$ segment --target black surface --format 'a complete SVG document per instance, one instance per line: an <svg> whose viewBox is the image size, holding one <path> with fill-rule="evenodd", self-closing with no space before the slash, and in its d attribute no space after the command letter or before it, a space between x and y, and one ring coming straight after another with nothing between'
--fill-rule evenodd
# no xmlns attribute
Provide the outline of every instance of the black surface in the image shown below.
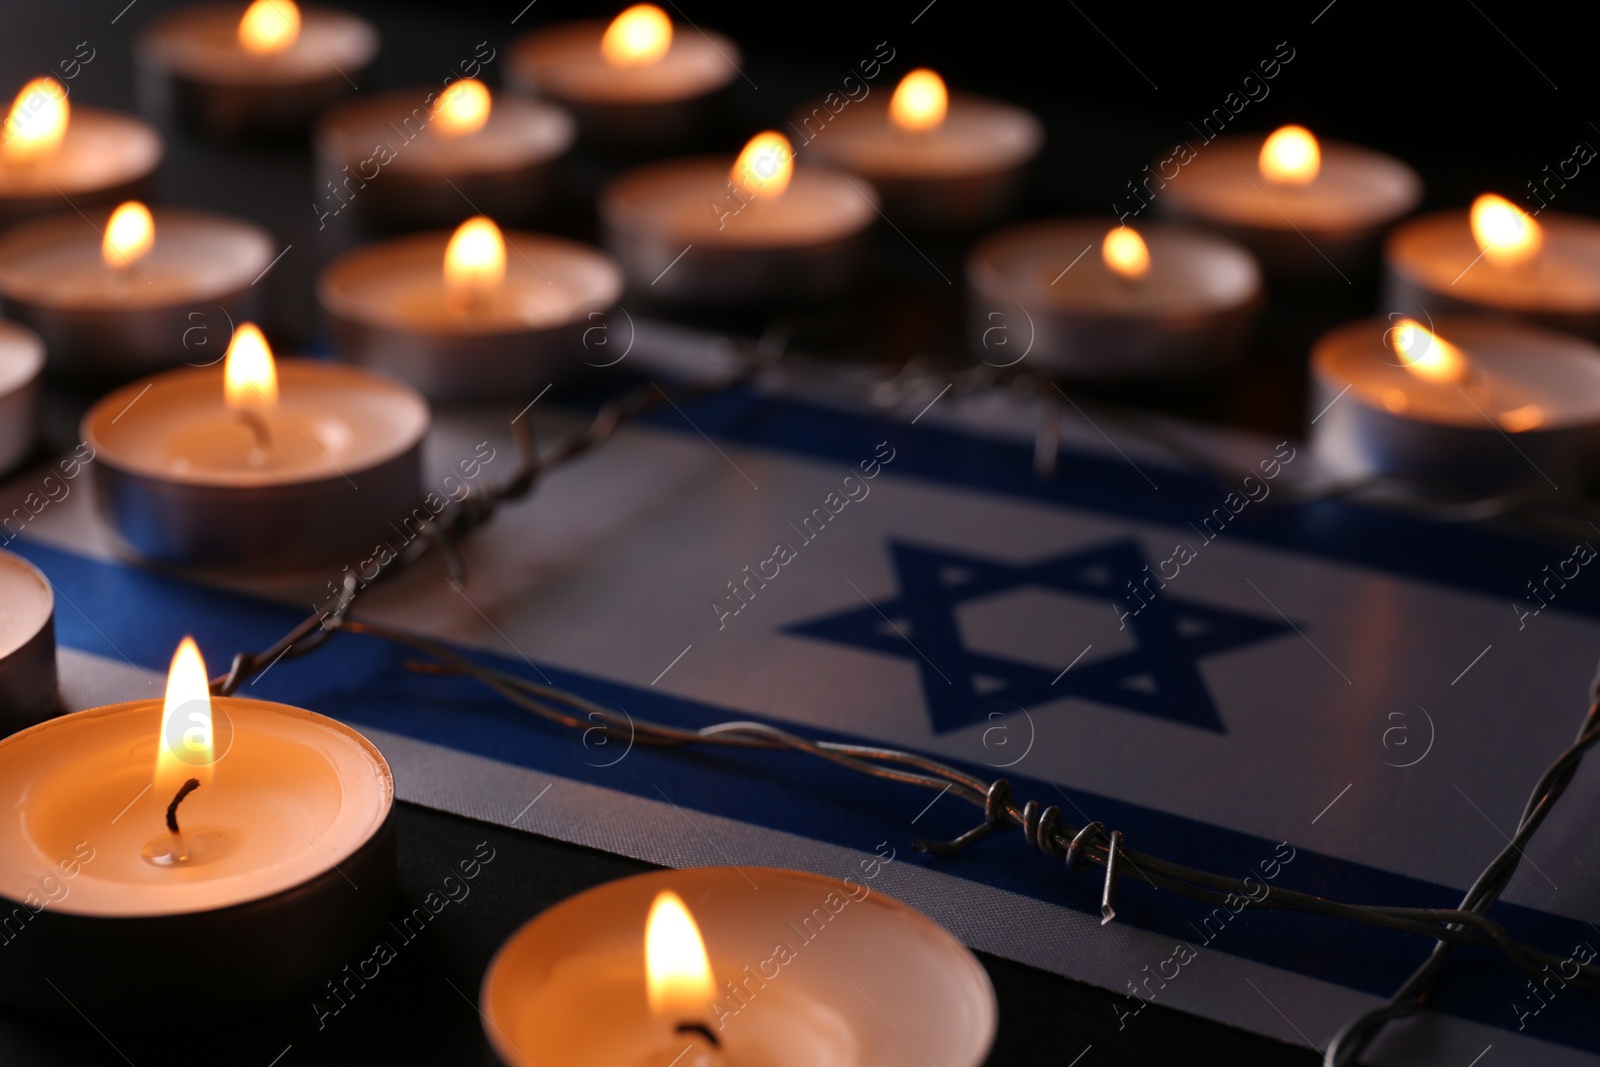
<svg viewBox="0 0 1600 1067"><path fill-rule="evenodd" d="M654 868L646 863L401 803L397 809L401 895L393 913L396 924L431 892L452 898L411 941L395 931L386 939L396 953L388 964L362 966L369 952L349 960L352 970L378 973L363 985L352 979L341 1011L330 997L312 998L241 1024L211 1025L185 1008L184 989L171 990L171 1011L130 1029L112 1028L101 1018L86 1023L64 1004L61 1016L31 1019L0 1011L0 1063L7 1067L184 1064L331 1067L355 1064L426 1064L488 1067L496 1062L483 1038L475 1000L487 963L507 936L539 911L592 885ZM1065 1066L1088 1047L1078 1067L1136 1067L1179 1062L1314 1067L1317 1055L1152 1004L1136 1017L1119 1020L1124 998L980 952L1000 1000L1000 1029L990 1064ZM63 958L56 974L39 973L40 984L69 975L75 962ZM476 877L465 879L461 863L478 864ZM346 981L349 973L342 968L328 979Z"/></svg>

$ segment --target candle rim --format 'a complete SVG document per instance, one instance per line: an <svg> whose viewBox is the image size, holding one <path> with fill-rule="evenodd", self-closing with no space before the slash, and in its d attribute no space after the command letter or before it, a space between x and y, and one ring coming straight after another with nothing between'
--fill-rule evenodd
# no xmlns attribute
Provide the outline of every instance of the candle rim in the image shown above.
<svg viewBox="0 0 1600 1067"><path fill-rule="evenodd" d="M62 193L80 195L122 188L154 173L165 155L164 139L153 125L136 115L105 108L74 104L71 121L54 155L28 168L0 167L0 200L44 199L49 202L48 210L55 212ZM108 156L96 142L107 137L119 137L131 149L119 156ZM81 166L87 158L94 166Z"/></svg>
<svg viewBox="0 0 1600 1067"><path fill-rule="evenodd" d="M301 14L300 34L318 47L260 54L247 52L237 41L238 22L247 4L225 3L195 3L155 14L140 30L133 47L138 65L192 77L206 84L266 88L301 84L322 79L344 81L340 70L352 74L374 61L382 41L378 29L368 20L348 10L296 1Z"/></svg>
<svg viewBox="0 0 1600 1067"><path fill-rule="evenodd" d="M46 609L37 626L19 639L8 644L0 640L0 661L5 659L33 641L42 632L53 623L55 605L54 586L40 568L25 557L0 548L0 567L14 567L35 579L44 595Z"/></svg>
<svg viewBox="0 0 1600 1067"><path fill-rule="evenodd" d="M1549 270L1522 274L1519 267L1497 267L1486 260L1475 262L1480 253L1470 227L1470 205L1430 212L1405 221L1391 232L1384 244L1385 267L1413 283L1466 302L1506 311L1557 314L1592 314L1600 310L1600 220L1570 212L1547 210L1537 216L1543 231L1542 265L1564 264L1575 269L1582 284L1563 289L1556 286ZM1449 262L1433 265L1442 248L1453 253Z"/></svg>
<svg viewBox="0 0 1600 1067"><path fill-rule="evenodd" d="M524 88L536 86L540 92L558 99L612 105L677 103L706 96L737 80L744 56L736 41L716 30L700 26L695 33L674 32L672 47L654 64L614 68L603 59L598 46L611 19L576 19L532 30L514 39L509 47L510 80Z"/></svg>

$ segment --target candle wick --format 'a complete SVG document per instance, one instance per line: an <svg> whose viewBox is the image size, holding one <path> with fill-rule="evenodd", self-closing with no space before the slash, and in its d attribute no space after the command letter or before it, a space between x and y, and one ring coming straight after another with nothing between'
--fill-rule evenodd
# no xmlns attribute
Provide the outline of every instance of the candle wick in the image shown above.
<svg viewBox="0 0 1600 1067"><path fill-rule="evenodd" d="M201 783L198 779L190 778L183 783L166 810L166 825L170 832L174 834L180 833L177 817L177 809L182 800L189 794L199 788Z"/></svg>
<svg viewBox="0 0 1600 1067"><path fill-rule="evenodd" d="M241 408L236 411L239 419L250 429L256 440L257 447L264 451L271 448L271 437L264 419L255 411L245 408Z"/></svg>
<svg viewBox="0 0 1600 1067"><path fill-rule="evenodd" d="M720 1042L714 1033L706 1024L698 1022L680 1022L675 1028L674 1032L680 1034L692 1033L701 1035L709 1042L712 1047L720 1047Z"/></svg>

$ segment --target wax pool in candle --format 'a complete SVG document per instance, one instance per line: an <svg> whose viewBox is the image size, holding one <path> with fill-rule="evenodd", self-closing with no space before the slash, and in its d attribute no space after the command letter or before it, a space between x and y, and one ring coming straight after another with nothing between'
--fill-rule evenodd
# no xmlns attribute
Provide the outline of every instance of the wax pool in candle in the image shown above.
<svg viewBox="0 0 1600 1067"><path fill-rule="evenodd" d="M1314 407L1323 412L1312 427L1320 460L1336 471L1353 476L1384 474L1414 480L1423 488L1493 493L1521 487L1583 487L1600 471L1600 349L1581 339L1514 323L1482 319L1443 318L1431 323L1393 318L1368 320L1337 329L1319 340L1313 351Z"/></svg>
<svg viewBox="0 0 1600 1067"><path fill-rule="evenodd" d="M797 872L750 869L702 868L639 876L604 885L557 905L515 933L490 964L481 995L486 1035L505 1064L563 1067L601 1063L695 1063L909 1067L927 1063L918 1047L938 1049L941 1065L975 1067L987 1054L996 1018L991 987L977 962L943 930L914 911L860 885ZM749 1008L725 997L724 982L740 983L758 972L764 976ZM907 1030L918 1035L914 1046L903 1039Z"/></svg>
<svg viewBox="0 0 1600 1067"><path fill-rule="evenodd" d="M183 209L159 208L152 212L133 200L101 220L73 212L20 225L0 237L0 295L11 314L38 330L46 341L53 368L98 379L124 380L184 361L208 362L224 343L228 322L248 317L261 299L255 283L276 254L274 239L259 227L239 219Z"/></svg>
<svg viewBox="0 0 1600 1067"><path fill-rule="evenodd" d="M636 4L610 22L581 20L535 31L515 41L508 58L508 83L521 90L558 100L575 110L586 137L613 148L638 149L668 144L691 135L703 117L703 101L739 76L740 51L731 40L713 31L677 32L663 10L650 4Z"/></svg>
<svg viewBox="0 0 1600 1067"><path fill-rule="evenodd" d="M69 105L66 88L52 78L38 78L24 86L12 105L5 124L5 143L0 152L0 225L8 225L25 218L61 209L63 195L81 208L122 199L139 191L160 163L163 150L159 135L147 124L135 117L105 110Z"/></svg>
<svg viewBox="0 0 1600 1067"><path fill-rule="evenodd" d="M471 218L453 232L421 234L373 244L341 257L326 270L318 284L318 297L334 322L336 348L341 357L397 375L436 399L497 401L531 387L542 388L554 377L579 365L571 332L576 324L593 326L590 316L612 309L622 291L622 273L612 259L597 250L567 240L518 231L503 234L488 218Z"/></svg>
<svg viewBox="0 0 1600 1067"><path fill-rule="evenodd" d="M1600 223L1583 217L1546 210L1536 219L1503 198L1486 193L1475 201L1470 211L1448 211L1425 216L1398 228L1388 241L1386 302L1394 310L1410 314L1432 311L1486 311L1527 319L1600 339Z"/></svg>
<svg viewBox="0 0 1600 1067"><path fill-rule="evenodd" d="M421 89L362 96L333 109L320 120L316 140L322 209L341 213L346 202L363 218L400 225L446 225L478 210L512 222L532 220L554 192L557 161L566 154L577 134L572 117L561 107L513 96L494 96L476 79L456 80L440 95Z"/></svg>
<svg viewBox="0 0 1600 1067"><path fill-rule="evenodd" d="M649 164L624 173L603 190L599 207L607 247L622 262L632 284L656 299L719 303L817 299L838 293L853 279L858 241L877 217L877 195L868 182L830 169L794 166L793 150L783 135L768 131L753 137L738 158L710 157Z"/></svg>
<svg viewBox="0 0 1600 1067"><path fill-rule="evenodd" d="M962 94L948 94L942 80L931 70L916 70L906 76L891 96L850 102L835 110L820 104L790 120L801 147L816 160L866 176L883 196L885 215L901 224L933 229L958 229L976 226L1004 212L1016 193L1023 167L1036 155L1043 140L1043 126L1029 112L998 101Z"/></svg>
<svg viewBox="0 0 1600 1067"><path fill-rule="evenodd" d="M1257 136L1228 137L1192 150L1189 159L1165 160L1151 172L1150 187L1157 208L1179 218L1217 228L1258 254L1271 275L1298 281L1360 268L1371 253L1379 230L1413 210L1423 195L1420 179L1408 166L1390 156L1355 145L1318 140L1302 126L1286 126L1264 139Z"/></svg>
<svg viewBox="0 0 1600 1067"><path fill-rule="evenodd" d="M229 137L249 132L287 132L300 129L325 105L355 88L351 80L370 64L378 50L378 35L370 23L354 15L329 8L297 5L290 0L257 0L253 4L206 3L177 8L152 19L142 30L134 48L140 76L139 88L149 107L161 111L172 110L212 134Z"/></svg>
<svg viewBox="0 0 1600 1067"><path fill-rule="evenodd" d="M988 361L1029 358L1039 365L1086 378L1191 377L1216 370L1240 355L1260 300L1261 274L1249 253L1227 241L1203 233L1156 225L1108 228L1102 220L1074 219L1023 223L982 240L969 256L966 275L973 298L973 352ZM996 326L1005 334L1005 352L995 350Z"/></svg>

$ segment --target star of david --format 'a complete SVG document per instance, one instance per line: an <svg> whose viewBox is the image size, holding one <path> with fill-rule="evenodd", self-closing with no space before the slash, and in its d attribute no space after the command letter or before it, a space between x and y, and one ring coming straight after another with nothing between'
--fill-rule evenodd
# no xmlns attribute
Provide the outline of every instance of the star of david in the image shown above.
<svg viewBox="0 0 1600 1067"><path fill-rule="evenodd" d="M985 719L985 711L1001 700L1025 709L1071 696L1220 733L1227 732L1197 660L1293 632L1289 623L1202 603L1178 595L1172 583L1124 620L1136 643L1130 650L1069 666L1070 656L1054 669L964 647L956 615L960 605L1016 589L1042 588L1098 601L1139 605L1128 593L1126 582L1144 580L1147 559L1136 540L1115 541L1029 563L1014 564L893 540L888 546L901 591L897 597L788 627L785 632L915 661L934 733L946 733Z"/></svg>

